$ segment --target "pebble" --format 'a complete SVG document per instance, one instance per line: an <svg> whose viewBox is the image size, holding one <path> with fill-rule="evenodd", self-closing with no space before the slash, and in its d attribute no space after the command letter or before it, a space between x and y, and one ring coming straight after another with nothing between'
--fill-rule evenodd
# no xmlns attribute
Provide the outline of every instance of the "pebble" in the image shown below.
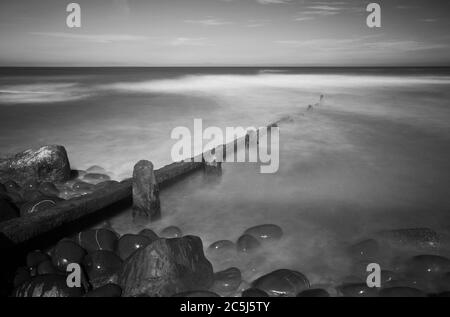
<svg viewBox="0 0 450 317"><path fill-rule="evenodd" d="M280 239L283 235L283 231L282 231L281 227L278 226L273 224L264 224L247 229L244 233L244 235L249 235L261 241L265 241L276 240Z"/></svg>
<svg viewBox="0 0 450 317"><path fill-rule="evenodd" d="M5 186L8 193L13 192L21 192L22 189L20 185L19 185L15 182L11 180L10 180L2 184Z"/></svg>
<svg viewBox="0 0 450 317"><path fill-rule="evenodd" d="M96 184L100 182L109 181L110 179L111 178L107 175L99 173L87 173L89 174L85 174L82 179L85 181Z"/></svg>
<svg viewBox="0 0 450 317"><path fill-rule="evenodd" d="M249 297L256 298L265 297L269 297L269 295L265 292L259 289L255 288L250 288L244 291L243 290L241 297Z"/></svg>
<svg viewBox="0 0 450 317"><path fill-rule="evenodd" d="M160 237L169 239L172 238L178 238L182 237L182 233L181 229L175 226L169 226L161 231L159 235L160 235Z"/></svg>
<svg viewBox="0 0 450 317"><path fill-rule="evenodd" d="M274 296L295 297L299 293L311 287L309 281L302 273L295 271L284 269L274 271L259 278L252 283L252 287L262 290L269 294L270 296Z"/></svg>
<svg viewBox="0 0 450 317"><path fill-rule="evenodd" d="M84 260L83 263L90 281L93 285L103 286L102 283L108 284L108 280L114 275L120 271L122 267L122 261L118 255L117 256L114 252L101 250L99 251L95 251L87 255Z"/></svg>
<svg viewBox="0 0 450 317"><path fill-rule="evenodd" d="M65 271L68 264L77 263L81 264L83 259L85 255L85 250L76 243L72 241L68 240L61 240L55 247L52 254L52 262L55 267L62 271Z"/></svg>
<svg viewBox="0 0 450 317"><path fill-rule="evenodd" d="M144 236L150 239L152 243L154 241L155 241L159 239L159 236L152 230L147 228L142 230L137 234L143 236Z"/></svg>
<svg viewBox="0 0 450 317"><path fill-rule="evenodd" d="M254 237L250 235L242 235L238 240L236 244L237 248L238 251L246 253L251 252L260 247L260 242Z"/></svg>
<svg viewBox="0 0 450 317"><path fill-rule="evenodd" d="M94 229L81 232L77 235L76 239L79 245L89 252L98 251L98 250L115 251L117 247L118 237L116 233L108 229Z"/></svg>
<svg viewBox="0 0 450 317"><path fill-rule="evenodd" d="M138 235L126 234L121 237L118 242L117 249L117 253L123 261L129 257L136 251L141 248L144 248L152 242L152 240L146 236Z"/></svg>
<svg viewBox="0 0 450 317"><path fill-rule="evenodd" d="M236 244L233 242L229 240L221 240L215 242L208 247L208 251L214 252L215 253L224 252L235 251L236 249Z"/></svg>
<svg viewBox="0 0 450 317"><path fill-rule="evenodd" d="M216 273L214 275L214 282L212 290L220 294L225 293L230 293L234 291L238 288L241 283L242 279L241 271L237 268L233 267Z"/></svg>
<svg viewBox="0 0 450 317"><path fill-rule="evenodd" d="M39 187L39 191L46 196L51 197L58 197L59 195L59 191L55 185L53 183L49 182L42 182Z"/></svg>
<svg viewBox="0 0 450 317"><path fill-rule="evenodd" d="M379 294L376 288L369 288L366 283L357 283L355 284L345 284L341 286L340 286L336 289L345 297L375 297Z"/></svg>

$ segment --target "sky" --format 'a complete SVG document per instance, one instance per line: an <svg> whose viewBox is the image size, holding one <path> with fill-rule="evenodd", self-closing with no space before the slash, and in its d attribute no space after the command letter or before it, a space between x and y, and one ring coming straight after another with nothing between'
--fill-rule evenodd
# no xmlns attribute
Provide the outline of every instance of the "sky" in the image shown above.
<svg viewBox="0 0 450 317"><path fill-rule="evenodd" d="M0 66L450 66L450 20L447 16L450 12L450 0L393 0L377 1L381 7L382 28L369 28L366 24L366 6L372 1L350 0L119 0L0 0ZM67 13L66 8L70 2L77 2L81 8L81 28L69 28L66 24Z"/></svg>

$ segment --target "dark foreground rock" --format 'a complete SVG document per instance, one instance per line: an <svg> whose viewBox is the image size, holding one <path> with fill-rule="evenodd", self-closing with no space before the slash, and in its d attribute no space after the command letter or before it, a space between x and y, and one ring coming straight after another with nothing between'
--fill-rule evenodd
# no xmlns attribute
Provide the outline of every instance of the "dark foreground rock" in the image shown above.
<svg viewBox="0 0 450 317"><path fill-rule="evenodd" d="M84 259L83 263L90 281L94 288L101 287L115 280L117 276L122 268L123 263L119 256L118 256L113 252L109 251L99 250L100 251L95 251L87 255Z"/></svg>
<svg viewBox="0 0 450 317"><path fill-rule="evenodd" d="M62 182L68 180L71 174L70 166L66 151L63 146L54 145L50 145L35 149L30 149L11 157L0 160L0 182L12 180L22 185L30 181L45 182Z"/></svg>
<svg viewBox="0 0 450 317"><path fill-rule="evenodd" d="M191 292L187 292L179 293L172 296L175 297L193 298L197 297L201 298L216 297L220 297L219 295L213 292L207 291L189 291Z"/></svg>
<svg viewBox="0 0 450 317"><path fill-rule="evenodd" d="M380 297L426 297L426 294L420 290L414 288L408 287L392 287L390 288L382 289L379 294Z"/></svg>
<svg viewBox="0 0 450 317"><path fill-rule="evenodd" d="M14 205L10 200L5 198L0 195L0 222L6 221L12 219L13 219L19 216L19 213L17 209Z"/></svg>
<svg viewBox="0 0 450 317"><path fill-rule="evenodd" d="M211 287L214 280L212 265L204 256L202 242L199 237L187 236L186 237L174 239L161 239L154 242L144 248L137 251L129 258L124 263L123 269L119 276L119 284L122 288L124 297L145 295L155 297L164 297L185 292L201 290L207 290Z"/></svg>
<svg viewBox="0 0 450 317"><path fill-rule="evenodd" d="M264 297L269 297L269 295L265 292L261 290L254 288L249 288L251 289L244 290L241 295L241 297L259 298Z"/></svg>
<svg viewBox="0 0 450 317"><path fill-rule="evenodd" d="M311 287L309 281L302 273L295 271L285 269L281 269L270 273L259 278L251 284L252 286L265 292L271 296L275 296L294 297L299 293Z"/></svg>
<svg viewBox="0 0 450 317"><path fill-rule="evenodd" d="M110 298L115 297L121 297L122 292L121 287L115 284L110 283L101 287L91 291L85 294L84 297L106 297Z"/></svg>
<svg viewBox="0 0 450 317"><path fill-rule="evenodd" d="M214 275L214 284L212 288L212 292L213 291L220 294L226 294L230 293L234 291L238 288L242 281L241 271L237 268L233 267L216 273Z"/></svg>
<svg viewBox="0 0 450 317"><path fill-rule="evenodd" d="M298 297L330 297L330 295L326 290L322 289L311 289L303 291L296 296Z"/></svg>
<svg viewBox="0 0 450 317"><path fill-rule="evenodd" d="M16 297L78 297L83 295L83 288L70 288L67 286L66 277L63 275L42 275L34 278L25 282L17 288L14 292L13 296Z"/></svg>

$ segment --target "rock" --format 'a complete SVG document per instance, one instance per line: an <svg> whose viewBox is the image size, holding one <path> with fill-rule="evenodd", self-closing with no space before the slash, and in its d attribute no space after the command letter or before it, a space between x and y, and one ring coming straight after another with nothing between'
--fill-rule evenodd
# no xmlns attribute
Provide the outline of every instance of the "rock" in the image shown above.
<svg viewBox="0 0 450 317"><path fill-rule="evenodd" d="M110 251L115 251L117 247L118 237L116 233L110 230L106 229L95 229L93 230L89 230L79 233L76 238L78 244L87 251L90 252L101 250Z"/></svg>
<svg viewBox="0 0 450 317"><path fill-rule="evenodd" d="M81 264L83 259L85 255L85 250L81 248L78 244L69 240L61 240L55 247L52 254L52 262L55 267L62 271L66 271L67 264L76 263Z"/></svg>
<svg viewBox="0 0 450 317"><path fill-rule="evenodd" d="M1 183L0 184L0 194L7 194L7 191L6 186Z"/></svg>
<svg viewBox="0 0 450 317"><path fill-rule="evenodd" d="M65 148L61 146L54 145L50 145L35 149L30 149L9 158L3 159L0 162L0 181L7 180L13 180L19 184L23 184L31 180L38 182L63 182L69 179L71 173L70 166Z"/></svg>
<svg viewBox="0 0 450 317"><path fill-rule="evenodd" d="M23 192L22 197L25 201L29 202L34 201L38 201L44 198L45 197L40 191L33 189L35 190L27 190Z"/></svg>
<svg viewBox="0 0 450 317"><path fill-rule="evenodd" d="M30 272L30 270L26 267L18 267L16 271L14 277L13 284L15 289L21 285L32 278Z"/></svg>
<svg viewBox="0 0 450 317"><path fill-rule="evenodd" d="M145 236L138 235L126 234L121 237L118 242L117 248L117 252L121 259L125 260L135 252L139 249L144 248L152 242L152 240Z"/></svg>
<svg viewBox="0 0 450 317"><path fill-rule="evenodd" d="M152 242L158 239L159 239L159 237L155 232L150 229L146 229L148 228L142 230L137 234L143 236L144 236L150 239L151 241Z"/></svg>
<svg viewBox="0 0 450 317"><path fill-rule="evenodd" d="M379 294L376 288L369 288L366 283L357 283L355 284L345 284L339 287L338 286L338 291L345 297L375 297Z"/></svg>
<svg viewBox="0 0 450 317"><path fill-rule="evenodd" d="M251 252L260 247L260 243L257 239L252 236L248 235L242 235L238 240L236 244L237 245L237 249L238 251L248 253L246 252Z"/></svg>
<svg viewBox="0 0 450 317"><path fill-rule="evenodd" d="M231 268L214 274L214 283L212 289L215 292L221 294L226 294L230 293L234 291L238 288L241 283L242 279L241 272L238 268Z"/></svg>
<svg viewBox="0 0 450 317"><path fill-rule="evenodd" d="M83 288L76 288L78 287L71 288L67 287L66 278L64 275L41 275L27 281L18 287L14 292L13 296L16 297L78 297L83 295Z"/></svg>
<svg viewBox="0 0 450 317"><path fill-rule="evenodd" d="M54 207L60 202L64 200L57 197L42 197L40 199L25 203L21 206L20 210L20 214L21 216L25 216L38 213Z"/></svg>
<svg viewBox="0 0 450 317"><path fill-rule="evenodd" d="M106 181L110 181L110 177L108 175L96 173L86 173L82 178L84 181L89 182L95 184Z"/></svg>
<svg viewBox="0 0 450 317"><path fill-rule="evenodd" d="M40 275L55 274L59 274L58 270L53 264L51 260L47 260L42 262L37 265L37 274Z"/></svg>
<svg viewBox="0 0 450 317"><path fill-rule="evenodd" d="M192 236L186 236L186 237L174 239L160 239L137 251L125 261L123 269L119 277L119 284L122 288L124 297L134 296L145 294L149 296L160 297L172 296L174 294L190 291L199 290L208 290L212 285L214 276L211 263L204 257L202 242L200 238Z"/></svg>
<svg viewBox="0 0 450 317"><path fill-rule="evenodd" d="M9 200L4 198L5 197L0 197L0 222L7 221L18 217L19 213L17 209Z"/></svg>
<svg viewBox="0 0 450 317"><path fill-rule="evenodd" d="M383 231L377 233L378 237L385 240L390 243L394 244L422 249L437 249L440 245L440 238L438 234L434 231L430 229L426 228L414 228L410 229L403 229Z"/></svg>
<svg viewBox="0 0 450 317"><path fill-rule="evenodd" d="M265 297L269 297L269 295L265 292L261 290L254 288L250 288L244 291L243 290L241 297L249 297L256 298Z"/></svg>
<svg viewBox="0 0 450 317"><path fill-rule="evenodd" d="M77 181L72 185L72 189L75 191L81 192L84 191L92 191L95 189L95 185L85 182L81 181Z"/></svg>
<svg viewBox="0 0 450 317"><path fill-rule="evenodd" d="M373 239L369 239L362 241L353 245L348 248L348 252L351 257L358 260L376 259L379 255L379 251L380 251L379 245L377 241Z"/></svg>
<svg viewBox="0 0 450 317"><path fill-rule="evenodd" d="M237 250L236 249L236 244L231 241L227 240L221 240L216 242L215 242L208 247L208 251L215 253L228 252Z"/></svg>
<svg viewBox="0 0 450 317"><path fill-rule="evenodd" d="M120 184L119 182L111 180L107 181L104 181L97 184L95 186L94 190L100 190L110 188L112 186L114 186Z"/></svg>
<svg viewBox="0 0 450 317"><path fill-rule="evenodd" d="M182 230L175 226L169 226L161 231L160 233L160 237L169 239L172 238L178 238L182 237Z"/></svg>
<svg viewBox="0 0 450 317"><path fill-rule="evenodd" d="M20 207L24 200L22 196L19 192L9 192L8 195L9 200L13 202L17 207Z"/></svg>
<svg viewBox="0 0 450 317"><path fill-rule="evenodd" d="M39 187L39 191L46 196L51 197L58 197L59 195L59 191L55 185L53 183L49 182L42 182Z"/></svg>
<svg viewBox="0 0 450 317"><path fill-rule="evenodd" d="M26 257L26 263L29 268L36 267L41 263L50 259L49 255L38 250L30 252L29 252Z"/></svg>
<svg viewBox="0 0 450 317"><path fill-rule="evenodd" d="M107 172L103 167L96 165L94 165L90 167L85 171L88 173L102 174L106 174Z"/></svg>
<svg viewBox="0 0 450 317"><path fill-rule="evenodd" d="M408 287L390 287L392 288L387 288L383 289L379 292L379 296L382 297L426 297L425 293L417 289Z"/></svg>
<svg viewBox="0 0 450 317"><path fill-rule="evenodd" d="M5 186L8 193L11 192L21 192L22 189L20 185L19 185L15 182L11 180L9 180L5 182L4 185Z"/></svg>
<svg viewBox="0 0 450 317"><path fill-rule="evenodd" d="M435 255L417 255L406 261L404 268L405 272L409 275L417 275L432 278L439 274L443 274L450 271L450 259L441 256Z"/></svg>
<svg viewBox="0 0 450 317"><path fill-rule="evenodd" d="M305 290L310 288L310 284L308 280L302 273L295 271L285 269L281 269L272 272L259 278L252 283L252 287L259 289L266 292L269 296L282 297L295 297L299 293Z"/></svg>
<svg viewBox="0 0 450 317"><path fill-rule="evenodd" d="M39 187L39 183L36 180L32 179L33 180L28 180L22 184L22 190L25 191L37 191Z"/></svg>
<svg viewBox="0 0 450 317"><path fill-rule="evenodd" d="M119 273L122 268L123 263L119 256L118 256L113 252L109 251L99 250L88 254L85 258L83 262L87 274L91 283L95 287L99 287L103 286L107 284L115 278Z"/></svg>
<svg viewBox="0 0 450 317"><path fill-rule="evenodd" d="M279 226L271 224L264 224L247 229L244 233L244 235L248 235L252 236L260 241L278 240L279 239L283 236L283 232L281 228Z"/></svg>
<svg viewBox="0 0 450 317"><path fill-rule="evenodd" d="M133 175L133 183L132 187L133 199L133 216L142 216L149 217L153 220L159 219L161 215L161 209L159 197L159 189L154 172L153 164L148 161L140 161L134 166Z"/></svg>
<svg viewBox="0 0 450 317"><path fill-rule="evenodd" d="M322 289L311 289L300 292L301 293L297 294L297 297L330 297L330 295L326 290Z"/></svg>
<svg viewBox="0 0 450 317"><path fill-rule="evenodd" d="M115 284L110 283L103 286L89 292L84 295L84 297L107 297L112 298L117 297L121 297L122 292L121 287Z"/></svg>
<svg viewBox="0 0 450 317"><path fill-rule="evenodd" d="M171 297L182 297L187 298L198 297L202 298L215 297L220 297L219 295L213 292L207 291L188 291L190 292L185 292L176 294Z"/></svg>

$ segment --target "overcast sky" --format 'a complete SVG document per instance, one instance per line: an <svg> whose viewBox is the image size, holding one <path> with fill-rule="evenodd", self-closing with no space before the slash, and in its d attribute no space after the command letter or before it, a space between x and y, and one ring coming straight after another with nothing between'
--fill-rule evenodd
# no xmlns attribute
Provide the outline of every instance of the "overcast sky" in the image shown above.
<svg viewBox="0 0 450 317"><path fill-rule="evenodd" d="M366 26L366 4L376 1L346 0L329 1L307 0L83 0L73 1L53 0L0 0L0 65L7 66L225 66L342 66L383 65L394 66L417 65L450 65L450 41L449 26L450 0L398 0L378 1L382 8L382 28L371 29ZM81 4L82 28L71 29L66 26L66 7L71 1Z"/></svg>

